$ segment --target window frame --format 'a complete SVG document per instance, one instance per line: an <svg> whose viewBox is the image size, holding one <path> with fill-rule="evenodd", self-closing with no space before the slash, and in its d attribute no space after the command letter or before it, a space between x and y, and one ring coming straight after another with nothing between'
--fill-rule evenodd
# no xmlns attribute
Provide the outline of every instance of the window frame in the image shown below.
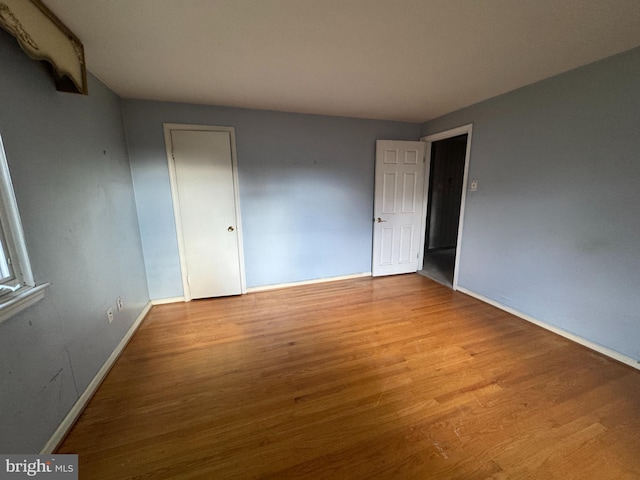
<svg viewBox="0 0 640 480"><path fill-rule="evenodd" d="M0 233L4 240L4 248L0 247L8 261L12 276L4 281L0 281L0 323L42 299L49 283L37 285L34 278L26 245L25 238L3 142L0 134Z"/></svg>
<svg viewBox="0 0 640 480"><path fill-rule="evenodd" d="M9 253L8 245L5 239L4 230L0 221L0 285L4 285L16 280L13 267ZM12 291L13 288L5 290L0 290L0 296L1 296L8 291Z"/></svg>

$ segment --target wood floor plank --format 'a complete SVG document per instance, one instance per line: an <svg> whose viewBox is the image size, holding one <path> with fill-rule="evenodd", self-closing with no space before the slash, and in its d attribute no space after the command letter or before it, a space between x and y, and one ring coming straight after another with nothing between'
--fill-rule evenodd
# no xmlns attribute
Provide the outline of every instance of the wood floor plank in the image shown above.
<svg viewBox="0 0 640 480"><path fill-rule="evenodd" d="M623 479L640 478L640 372L618 363L470 297L448 289L416 274L379 278L362 278L153 308L57 452L80 454L80 478L122 479L147 478L178 479L202 478L389 479Z"/></svg>

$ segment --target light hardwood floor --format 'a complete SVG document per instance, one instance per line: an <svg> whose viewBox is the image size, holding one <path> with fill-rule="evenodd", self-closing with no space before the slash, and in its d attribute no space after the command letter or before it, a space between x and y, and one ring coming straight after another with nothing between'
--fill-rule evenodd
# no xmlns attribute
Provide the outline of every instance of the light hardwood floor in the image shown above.
<svg viewBox="0 0 640 480"><path fill-rule="evenodd" d="M254 478L333 479L640 479L640 372L418 275L414 274L381 278L367 278L154 307L60 448L57 453L79 453L81 479L250 479Z"/></svg>

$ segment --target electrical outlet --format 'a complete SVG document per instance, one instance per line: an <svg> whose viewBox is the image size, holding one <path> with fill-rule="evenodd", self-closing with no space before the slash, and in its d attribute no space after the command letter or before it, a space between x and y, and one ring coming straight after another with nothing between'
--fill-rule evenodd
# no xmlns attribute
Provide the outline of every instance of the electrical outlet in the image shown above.
<svg viewBox="0 0 640 480"><path fill-rule="evenodd" d="M114 318L113 310L112 308L108 308L106 312L108 321L110 324L112 323Z"/></svg>
<svg viewBox="0 0 640 480"><path fill-rule="evenodd" d="M470 190L475 192L476 191L478 190L478 182L477 180L473 180L470 185Z"/></svg>
<svg viewBox="0 0 640 480"><path fill-rule="evenodd" d="M124 307L122 297L118 296L116 300L116 304L118 312L122 311Z"/></svg>

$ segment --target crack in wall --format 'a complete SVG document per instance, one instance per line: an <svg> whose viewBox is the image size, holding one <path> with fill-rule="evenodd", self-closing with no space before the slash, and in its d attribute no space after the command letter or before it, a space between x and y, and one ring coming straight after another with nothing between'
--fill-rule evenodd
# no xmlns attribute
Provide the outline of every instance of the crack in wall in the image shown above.
<svg viewBox="0 0 640 480"><path fill-rule="evenodd" d="M69 365L73 382L76 394L76 397L79 398L80 396L78 387L74 370L73 368L71 356L69 351L67 347L64 347L65 352L66 352Z"/></svg>

